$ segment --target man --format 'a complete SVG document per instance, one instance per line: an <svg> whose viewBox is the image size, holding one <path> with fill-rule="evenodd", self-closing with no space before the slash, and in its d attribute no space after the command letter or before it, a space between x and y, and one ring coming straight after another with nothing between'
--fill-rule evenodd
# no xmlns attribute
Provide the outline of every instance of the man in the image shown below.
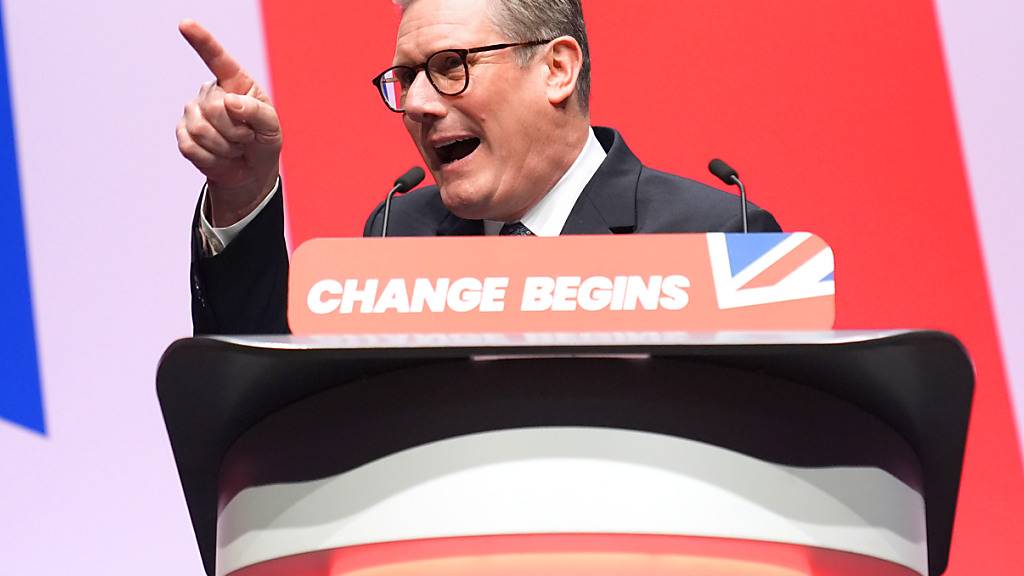
<svg viewBox="0 0 1024 576"><path fill-rule="evenodd" d="M739 231L741 219L736 197L698 183L645 168L614 130L589 126L590 60L580 0L400 0L403 11L392 65L374 80L386 106L398 113L437 183L394 200L388 233L405 236L496 234L532 235ZM216 77L186 108L177 130L180 150L208 179L196 218L192 278L194 328L197 333L274 333L287 331L285 316L287 269L279 175L281 132L276 112L264 92L204 29L194 22L183 22L179 29ZM753 206L750 219L751 231L778 231L778 225L770 214ZM382 226L380 208L367 219L365 235L379 235Z"/></svg>

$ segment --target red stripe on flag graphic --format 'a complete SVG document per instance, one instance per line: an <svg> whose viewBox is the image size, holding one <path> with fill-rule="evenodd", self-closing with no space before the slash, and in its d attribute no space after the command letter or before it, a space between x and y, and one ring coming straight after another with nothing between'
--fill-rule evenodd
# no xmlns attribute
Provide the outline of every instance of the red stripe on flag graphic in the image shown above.
<svg viewBox="0 0 1024 576"><path fill-rule="evenodd" d="M786 253L778 260L771 264L762 272L755 276L741 287L743 289L773 286L787 277L799 268L805 265L813 257L829 247L819 237L811 236L790 252ZM734 274L740 272L733 270Z"/></svg>

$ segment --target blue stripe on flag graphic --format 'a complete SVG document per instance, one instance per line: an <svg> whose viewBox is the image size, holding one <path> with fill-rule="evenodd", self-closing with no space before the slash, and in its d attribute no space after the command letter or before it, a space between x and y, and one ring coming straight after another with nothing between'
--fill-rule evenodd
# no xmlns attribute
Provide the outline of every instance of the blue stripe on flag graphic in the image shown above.
<svg viewBox="0 0 1024 576"><path fill-rule="evenodd" d="M40 433L46 432L37 355L29 278L24 226L23 222L10 92L2 10L0 10L0 268L6 276L0 286L0 345L3 360L0 364L0 417Z"/></svg>

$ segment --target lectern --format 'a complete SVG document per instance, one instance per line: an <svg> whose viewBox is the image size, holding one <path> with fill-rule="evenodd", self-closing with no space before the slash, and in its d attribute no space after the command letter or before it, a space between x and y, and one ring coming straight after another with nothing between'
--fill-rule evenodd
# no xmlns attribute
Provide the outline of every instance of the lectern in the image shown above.
<svg viewBox="0 0 1024 576"><path fill-rule="evenodd" d="M610 332L606 331L194 338L175 342L164 355L158 371L158 394L202 558L210 576L386 574L829 574L941 575L947 562L973 385L972 365L957 339L939 332Z"/></svg>

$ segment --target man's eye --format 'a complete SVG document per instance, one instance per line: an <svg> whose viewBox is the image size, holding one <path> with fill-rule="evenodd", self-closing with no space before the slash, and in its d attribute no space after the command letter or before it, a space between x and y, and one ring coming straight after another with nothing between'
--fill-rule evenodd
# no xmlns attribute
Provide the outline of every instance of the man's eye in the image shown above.
<svg viewBox="0 0 1024 576"><path fill-rule="evenodd" d="M432 58L429 64L432 71L437 73L446 75L454 73L460 72L463 67L462 60L458 54L446 52L439 54Z"/></svg>
<svg viewBox="0 0 1024 576"><path fill-rule="evenodd" d="M415 78L415 71L406 69L396 70L395 75L396 79L403 88L407 88L411 85Z"/></svg>

